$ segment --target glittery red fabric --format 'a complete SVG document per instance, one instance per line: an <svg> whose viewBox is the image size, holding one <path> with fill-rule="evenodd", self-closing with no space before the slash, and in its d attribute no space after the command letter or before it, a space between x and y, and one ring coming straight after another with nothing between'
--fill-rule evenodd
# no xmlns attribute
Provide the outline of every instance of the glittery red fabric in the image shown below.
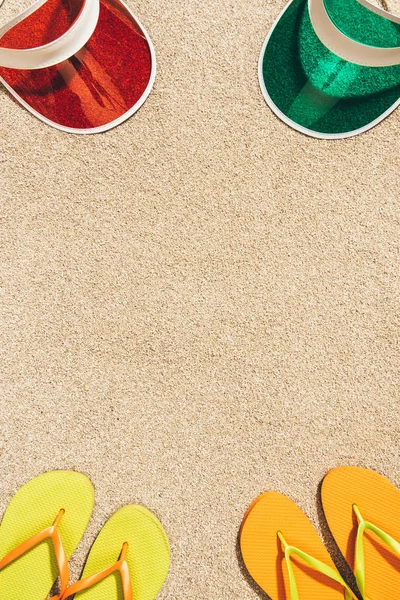
<svg viewBox="0 0 400 600"><path fill-rule="evenodd" d="M149 82L152 69L152 60L149 46L142 31L129 12L118 0L100 0L100 16L95 32L85 46L71 58L53 67L28 71L0 68L0 75L27 104L47 119L68 128L89 129L105 125L119 118L135 105L143 94ZM9 31L0 39L0 46L12 48L27 48L41 45L59 37L74 21L82 5L81 0L48 0L43 6Z"/></svg>

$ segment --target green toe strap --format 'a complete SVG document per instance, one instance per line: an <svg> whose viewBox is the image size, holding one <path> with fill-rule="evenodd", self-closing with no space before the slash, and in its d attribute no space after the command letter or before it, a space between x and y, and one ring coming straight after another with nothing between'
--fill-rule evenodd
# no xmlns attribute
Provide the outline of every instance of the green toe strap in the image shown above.
<svg viewBox="0 0 400 600"><path fill-rule="evenodd" d="M290 595L290 600L300 600L291 559L291 555L296 555L312 568L334 581L343 586L345 600L353 600L355 597L351 590L339 573L334 569L297 548L288 544L284 538L283 534L279 531L277 535L283 546L285 555L285 559L289 577ZM365 562L363 540L364 532L370 531L377 535L395 554L400 555L400 544L391 536L379 528L368 521L364 520L357 505L353 505L353 509L358 521L358 528L356 536L355 555L355 565L354 570L357 584L362 596L364 600L368 600L365 594Z"/></svg>
<svg viewBox="0 0 400 600"><path fill-rule="evenodd" d="M281 532L276 533L284 548L285 558L289 576L290 594L290 600L300 600L298 593L293 567L291 561L291 556L296 555L312 568L317 571L343 586L345 600L353 600L354 596L351 590L344 580L336 570L327 565L295 547L287 544Z"/></svg>
<svg viewBox="0 0 400 600"><path fill-rule="evenodd" d="M358 527L356 539L355 556L355 574L358 587L363 597L367 600L365 594L365 565L363 539L364 533L368 530L374 533L394 552L400 555L400 544L392 537L371 523L364 520L357 506L353 504L353 510L357 518L359 524Z"/></svg>

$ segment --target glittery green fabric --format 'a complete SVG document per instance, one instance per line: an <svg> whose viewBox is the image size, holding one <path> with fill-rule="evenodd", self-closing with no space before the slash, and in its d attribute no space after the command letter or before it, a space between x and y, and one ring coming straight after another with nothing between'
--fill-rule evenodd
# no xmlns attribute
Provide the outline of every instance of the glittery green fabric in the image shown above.
<svg viewBox="0 0 400 600"><path fill-rule="evenodd" d="M388 67L363 67L341 59L331 52L320 42L311 25L306 0L292 0L276 25L266 46L262 60L262 74L267 92L275 106L295 123L317 133L336 134L351 132L367 125L379 117L400 98L400 66ZM400 26L370 11L354 0L324 0L332 21L347 35L360 42L383 47L400 45Z"/></svg>
<svg viewBox="0 0 400 600"><path fill-rule="evenodd" d="M324 0L325 7L331 19L338 29L353 40L376 47L392 47L400 45L400 25L384 18L363 6L356 0Z"/></svg>

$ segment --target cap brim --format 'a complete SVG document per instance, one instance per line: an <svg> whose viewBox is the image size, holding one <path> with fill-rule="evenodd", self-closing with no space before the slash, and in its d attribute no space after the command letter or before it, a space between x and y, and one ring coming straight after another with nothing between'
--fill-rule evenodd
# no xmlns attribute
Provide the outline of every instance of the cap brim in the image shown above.
<svg viewBox="0 0 400 600"><path fill-rule="evenodd" d="M100 15L95 31L85 46L70 58L52 67L33 70L20 70L0 68L0 79L13 96L32 113L43 121L61 130L76 133L93 133L105 131L123 122L138 110L150 93L155 77L155 53L149 36L130 10L121 0L100 0ZM1 40L1 44L8 47L21 47L21 39L25 35L28 39L38 15L38 10L7 32ZM56 27L57 23L53 21L52 26Z"/></svg>
<svg viewBox="0 0 400 600"><path fill-rule="evenodd" d="M259 62L259 80L264 97L271 108L283 121L298 131L317 138L340 138L349 137L370 129L392 112L400 102L400 66L380 67L369 67L354 64L338 57L324 46L315 33L310 21L307 0L292 0L283 11L267 36L262 49ZM350 24L354 19L352 12L352 3L347 3L344 12ZM386 28L399 26L386 20ZM382 39L388 32L382 31ZM379 30L374 29L379 39ZM385 20L375 15L377 19Z"/></svg>

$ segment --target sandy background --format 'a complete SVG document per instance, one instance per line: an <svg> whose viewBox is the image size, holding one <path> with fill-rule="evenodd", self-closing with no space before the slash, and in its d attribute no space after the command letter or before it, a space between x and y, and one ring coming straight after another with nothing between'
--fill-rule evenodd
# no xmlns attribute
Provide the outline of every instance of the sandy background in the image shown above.
<svg viewBox="0 0 400 600"><path fill-rule="evenodd" d="M97 502L91 525L73 562L76 575L92 540L109 515L124 503L141 502L160 516L172 545L172 567L159 599L244 600L260 598L241 572L235 544L242 516L254 497L268 488L289 494L319 526L316 488L326 471L335 465L352 464L375 468L400 486L399 433L399 178L400 132L398 111L375 129L359 137L341 141L315 141L291 130L275 117L262 99L256 76L258 54L266 33L285 2L260 0L137 0L129 3L152 36L157 51L158 71L155 89L144 106L130 121L106 134L88 137L64 134L42 124L0 90L2 231L1 264L1 308L0 511L23 483L41 472L57 468L77 469L89 475L95 485ZM4 22L23 7L19 0L7 0L0 13Z"/></svg>

